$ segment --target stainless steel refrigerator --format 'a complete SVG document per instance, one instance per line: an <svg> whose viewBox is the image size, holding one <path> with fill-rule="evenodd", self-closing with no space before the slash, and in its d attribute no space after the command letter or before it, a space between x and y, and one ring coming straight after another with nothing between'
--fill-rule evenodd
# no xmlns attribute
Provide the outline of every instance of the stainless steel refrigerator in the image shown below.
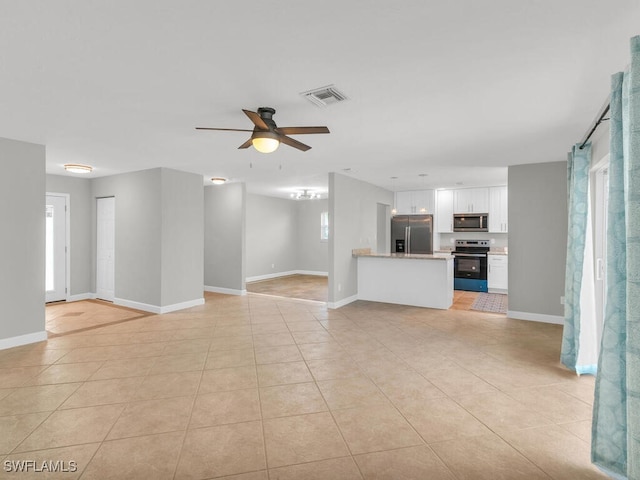
<svg viewBox="0 0 640 480"><path fill-rule="evenodd" d="M433 254L433 219L432 215L397 215L391 218L391 253L422 254Z"/></svg>

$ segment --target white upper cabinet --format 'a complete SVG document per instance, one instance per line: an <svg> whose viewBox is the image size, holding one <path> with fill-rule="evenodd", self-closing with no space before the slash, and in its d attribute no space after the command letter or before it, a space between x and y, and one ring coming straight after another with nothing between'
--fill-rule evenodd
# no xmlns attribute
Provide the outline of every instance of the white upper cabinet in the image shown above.
<svg viewBox="0 0 640 480"><path fill-rule="evenodd" d="M418 191L412 191L396 192L396 206L397 214L434 214L434 190L420 190Z"/></svg>
<svg viewBox="0 0 640 480"><path fill-rule="evenodd" d="M442 233L449 233L453 232L454 190L437 190L436 209L436 220L435 218L437 232Z"/></svg>
<svg viewBox="0 0 640 480"><path fill-rule="evenodd" d="M489 232L498 233L504 233L508 232L508 191L506 186L489 187L489 215L488 219L489 223Z"/></svg>
<svg viewBox="0 0 640 480"><path fill-rule="evenodd" d="M456 189L454 195L454 213L489 213L489 188L466 188L464 189Z"/></svg>

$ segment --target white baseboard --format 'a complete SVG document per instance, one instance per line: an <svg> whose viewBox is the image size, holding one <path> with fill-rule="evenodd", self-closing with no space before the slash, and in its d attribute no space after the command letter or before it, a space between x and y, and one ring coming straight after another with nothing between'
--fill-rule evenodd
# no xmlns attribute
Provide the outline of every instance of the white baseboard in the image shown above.
<svg viewBox="0 0 640 480"><path fill-rule="evenodd" d="M168 313L189 308L201 305L205 303L204 297L196 299L171 305L160 307L160 314Z"/></svg>
<svg viewBox="0 0 640 480"><path fill-rule="evenodd" d="M353 296L348 297L338 301L339 302L328 302L327 304L327 308L332 309L337 309L354 302L358 300L358 296L357 295L353 295Z"/></svg>
<svg viewBox="0 0 640 480"><path fill-rule="evenodd" d="M296 269L295 274L304 275L319 276L328 277L328 272L320 271L301 270L297 270Z"/></svg>
<svg viewBox="0 0 640 480"><path fill-rule="evenodd" d="M48 336L46 331L42 331L8 338L0 339L0 350L11 348L47 340Z"/></svg>
<svg viewBox="0 0 640 480"><path fill-rule="evenodd" d="M532 321L562 325L564 325L564 317L562 316L543 314L507 310L507 317L509 318L523 320Z"/></svg>
<svg viewBox="0 0 640 480"><path fill-rule="evenodd" d="M508 294L508 290L506 289L493 288L489 288L488 291L488 293L504 294Z"/></svg>
<svg viewBox="0 0 640 480"><path fill-rule="evenodd" d="M252 282L294 275L305 275L324 276L328 276L328 272L317 271L303 270L293 270L291 271L279 272L249 277L246 277L245 282Z"/></svg>
<svg viewBox="0 0 640 480"><path fill-rule="evenodd" d="M114 298L113 304L157 314L162 314L184 309L204 304L204 298L196 299L190 301L164 306L160 306L142 303L125 299Z"/></svg>
<svg viewBox="0 0 640 480"><path fill-rule="evenodd" d="M73 295L69 295L66 300L68 302L73 302L86 300L91 299L95 299L97 298L95 293L91 293L86 293Z"/></svg>
<svg viewBox="0 0 640 480"><path fill-rule="evenodd" d="M219 287L208 286L204 285L204 291L209 292L224 294L242 296L247 294L247 290L245 289L242 290Z"/></svg>
<svg viewBox="0 0 640 480"><path fill-rule="evenodd" d="M251 282L271 279L286 276L294 275L298 271L293 271L279 272L268 274L254 276L245 278L245 282Z"/></svg>

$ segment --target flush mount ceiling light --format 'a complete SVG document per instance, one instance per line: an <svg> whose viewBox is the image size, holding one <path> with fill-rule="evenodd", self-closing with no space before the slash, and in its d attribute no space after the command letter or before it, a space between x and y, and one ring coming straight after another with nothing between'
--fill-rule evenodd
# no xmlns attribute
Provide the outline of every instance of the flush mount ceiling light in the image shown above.
<svg viewBox="0 0 640 480"><path fill-rule="evenodd" d="M73 173L77 173L84 174L92 172L93 168L93 167L87 165L79 164L64 164L64 167L66 171Z"/></svg>
<svg viewBox="0 0 640 480"><path fill-rule="evenodd" d="M297 200L308 200L317 199L321 198L319 193L309 193L309 190L305 189L301 192L295 193L290 194L291 198L295 198Z"/></svg>
<svg viewBox="0 0 640 480"><path fill-rule="evenodd" d="M213 177L212 176L211 181L214 185L220 185L224 184L227 180L226 178L220 177Z"/></svg>

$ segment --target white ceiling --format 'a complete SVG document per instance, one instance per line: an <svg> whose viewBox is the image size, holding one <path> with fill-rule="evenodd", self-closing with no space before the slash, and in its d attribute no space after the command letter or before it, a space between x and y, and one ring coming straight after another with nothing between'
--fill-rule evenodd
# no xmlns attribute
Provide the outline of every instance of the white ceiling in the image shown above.
<svg viewBox="0 0 640 480"><path fill-rule="evenodd" d="M571 145L583 138L609 93L610 74L625 69L629 61L629 37L640 33L640 2L636 0L464 0L436 1L325 0L321 2L245 0L221 1L1 0L0 5L0 136L47 145L47 173L63 175L63 163L86 163L94 166L94 177L161 166L245 182L249 192L283 196L295 188L327 189L327 172L341 172L392 190L505 183L507 165L564 160ZM270 156L236 148L248 138L249 133L195 131L194 126L253 128L240 108L255 110L262 105L276 108L275 120L280 126L327 125L332 134L293 137L314 147L306 153L284 146ZM332 83L349 97L349 101L319 109L298 93Z"/></svg>

